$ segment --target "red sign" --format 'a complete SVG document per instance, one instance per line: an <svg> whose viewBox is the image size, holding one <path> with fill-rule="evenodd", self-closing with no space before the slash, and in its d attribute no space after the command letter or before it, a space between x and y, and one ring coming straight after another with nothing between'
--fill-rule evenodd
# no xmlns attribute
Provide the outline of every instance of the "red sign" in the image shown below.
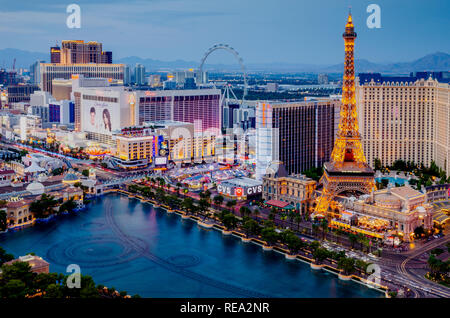
<svg viewBox="0 0 450 318"><path fill-rule="evenodd" d="M243 189L241 188L236 188L235 191L236 196L237 196L239 197L243 195Z"/></svg>

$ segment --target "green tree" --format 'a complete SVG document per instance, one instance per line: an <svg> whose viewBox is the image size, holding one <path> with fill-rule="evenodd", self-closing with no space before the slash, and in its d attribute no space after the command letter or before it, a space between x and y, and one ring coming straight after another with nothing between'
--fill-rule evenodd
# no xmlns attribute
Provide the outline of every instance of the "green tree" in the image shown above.
<svg viewBox="0 0 450 318"><path fill-rule="evenodd" d="M58 212L60 213L65 212L72 212L77 206L77 204L75 203L73 198L72 198L68 200L67 201L60 205Z"/></svg>
<svg viewBox="0 0 450 318"><path fill-rule="evenodd" d="M251 210L246 206L241 206L239 210L241 217L246 217L250 216L251 212Z"/></svg>
<svg viewBox="0 0 450 318"><path fill-rule="evenodd" d="M358 239L356 235L352 233L351 232L348 236L349 240L351 244L351 248L353 249L354 248L354 244L356 243Z"/></svg>
<svg viewBox="0 0 450 318"><path fill-rule="evenodd" d="M7 228L7 215L6 211L2 210L0 210L0 232L5 231Z"/></svg>
<svg viewBox="0 0 450 318"><path fill-rule="evenodd" d="M214 196L213 200L215 204L220 206L223 202L224 201L224 197L220 195L215 195L217 196Z"/></svg>
<svg viewBox="0 0 450 318"><path fill-rule="evenodd" d="M227 213L223 218L222 222L227 230L231 230L235 228L238 222L238 221L234 214L230 213Z"/></svg>
<svg viewBox="0 0 450 318"><path fill-rule="evenodd" d="M52 214L53 214L54 210L54 208L58 205L58 201L54 199L54 197L50 195L48 195L44 193L45 194L42 194L40 199L33 201L30 205L30 211L34 214L36 218L43 218L47 217Z"/></svg>
<svg viewBox="0 0 450 318"><path fill-rule="evenodd" d="M262 237L264 241L266 241L269 246L270 246L276 243L279 238L279 234L277 233L273 227L266 227L262 229L261 234Z"/></svg>
<svg viewBox="0 0 450 318"><path fill-rule="evenodd" d="M89 175L89 170L88 169L84 169L83 171L82 169L82 175L86 177L90 176Z"/></svg>
<svg viewBox="0 0 450 318"><path fill-rule="evenodd" d="M229 209L230 207L231 212L234 212L234 207L237 203L237 201L235 200L229 200L231 201L227 201L226 205Z"/></svg>
<svg viewBox="0 0 450 318"><path fill-rule="evenodd" d="M298 252L304 245L303 241L296 235L292 232L292 231L288 230L284 232L283 231L282 238L283 242L286 244L291 254L297 254Z"/></svg>
<svg viewBox="0 0 450 318"><path fill-rule="evenodd" d="M355 259L351 258L343 257L341 257L338 262L338 268L341 269L342 269L344 275L348 275L352 273L355 269Z"/></svg>
<svg viewBox="0 0 450 318"><path fill-rule="evenodd" d="M325 259L329 257L330 254L328 250L324 248L318 247L313 252L313 256L316 264L321 264Z"/></svg>
<svg viewBox="0 0 450 318"><path fill-rule="evenodd" d="M256 235L260 233L261 229L259 225L255 220L251 219L247 219L242 225L242 229L243 229L246 236L247 237L251 234Z"/></svg>
<svg viewBox="0 0 450 318"><path fill-rule="evenodd" d="M10 261L14 259L14 256L11 254L6 253L6 252L1 246L0 249L0 268L3 264L4 263Z"/></svg>
<svg viewBox="0 0 450 318"><path fill-rule="evenodd" d="M193 213L194 211L194 203L192 198L191 197L187 197L183 199L182 206L186 211L188 213Z"/></svg>
<svg viewBox="0 0 450 318"><path fill-rule="evenodd" d="M375 158L374 161L374 169L376 170L380 170L382 169L381 160L379 158Z"/></svg>
<svg viewBox="0 0 450 318"><path fill-rule="evenodd" d="M325 238L326 233L328 230L328 221L326 219L322 219L320 223L320 225L322 232L322 240L326 239Z"/></svg>
<svg viewBox="0 0 450 318"><path fill-rule="evenodd" d="M10 298L15 299L20 298L24 298L27 294L28 289L26 287L25 283L18 279L11 279L6 282L0 289L0 297L3 298Z"/></svg>

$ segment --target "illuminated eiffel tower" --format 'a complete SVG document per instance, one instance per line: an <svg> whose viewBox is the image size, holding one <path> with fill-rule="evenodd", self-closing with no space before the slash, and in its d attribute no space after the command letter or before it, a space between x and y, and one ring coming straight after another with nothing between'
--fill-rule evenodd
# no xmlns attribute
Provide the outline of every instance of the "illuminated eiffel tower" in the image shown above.
<svg viewBox="0 0 450 318"><path fill-rule="evenodd" d="M357 116L355 92L354 49L354 44L356 35L350 12L348 18L343 36L345 43L345 68L343 77L342 100L340 111L340 120L336 138L330 161L324 164L324 173L319 182L323 187L322 193L316 200L317 204L312 217L327 217L328 209L335 196L342 193L370 193L375 187L374 176L374 172L372 168L368 166L364 155L360 137Z"/></svg>

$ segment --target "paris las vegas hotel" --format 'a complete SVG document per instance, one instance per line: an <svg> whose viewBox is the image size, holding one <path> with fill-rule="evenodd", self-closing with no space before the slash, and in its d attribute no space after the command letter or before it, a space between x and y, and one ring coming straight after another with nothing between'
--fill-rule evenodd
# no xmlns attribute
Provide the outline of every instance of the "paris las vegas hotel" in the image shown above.
<svg viewBox="0 0 450 318"><path fill-rule="evenodd" d="M374 167L374 159L379 158L384 166L391 165L394 161L399 159L423 164L429 166L433 161L449 175L450 169L450 72L416 72L407 77L383 76L377 73L369 74L359 74L356 83L356 96L360 128L363 144L364 152L370 166Z"/></svg>

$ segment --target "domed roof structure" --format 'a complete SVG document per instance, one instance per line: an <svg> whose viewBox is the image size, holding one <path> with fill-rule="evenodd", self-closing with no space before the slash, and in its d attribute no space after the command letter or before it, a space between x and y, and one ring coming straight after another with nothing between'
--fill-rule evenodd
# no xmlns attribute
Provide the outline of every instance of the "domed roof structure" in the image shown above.
<svg viewBox="0 0 450 318"><path fill-rule="evenodd" d="M27 191L34 195L40 195L44 193L45 189L44 185L42 183L34 181L35 182L30 183L26 188Z"/></svg>
<svg viewBox="0 0 450 318"><path fill-rule="evenodd" d="M79 177L74 173L72 172L68 172L64 177L62 181L65 184L74 184L81 181L80 180Z"/></svg>
<svg viewBox="0 0 450 318"><path fill-rule="evenodd" d="M389 208L394 208L399 209L401 206L401 200L397 197L395 196L390 193L384 193L380 194L375 194L375 201L376 205Z"/></svg>

